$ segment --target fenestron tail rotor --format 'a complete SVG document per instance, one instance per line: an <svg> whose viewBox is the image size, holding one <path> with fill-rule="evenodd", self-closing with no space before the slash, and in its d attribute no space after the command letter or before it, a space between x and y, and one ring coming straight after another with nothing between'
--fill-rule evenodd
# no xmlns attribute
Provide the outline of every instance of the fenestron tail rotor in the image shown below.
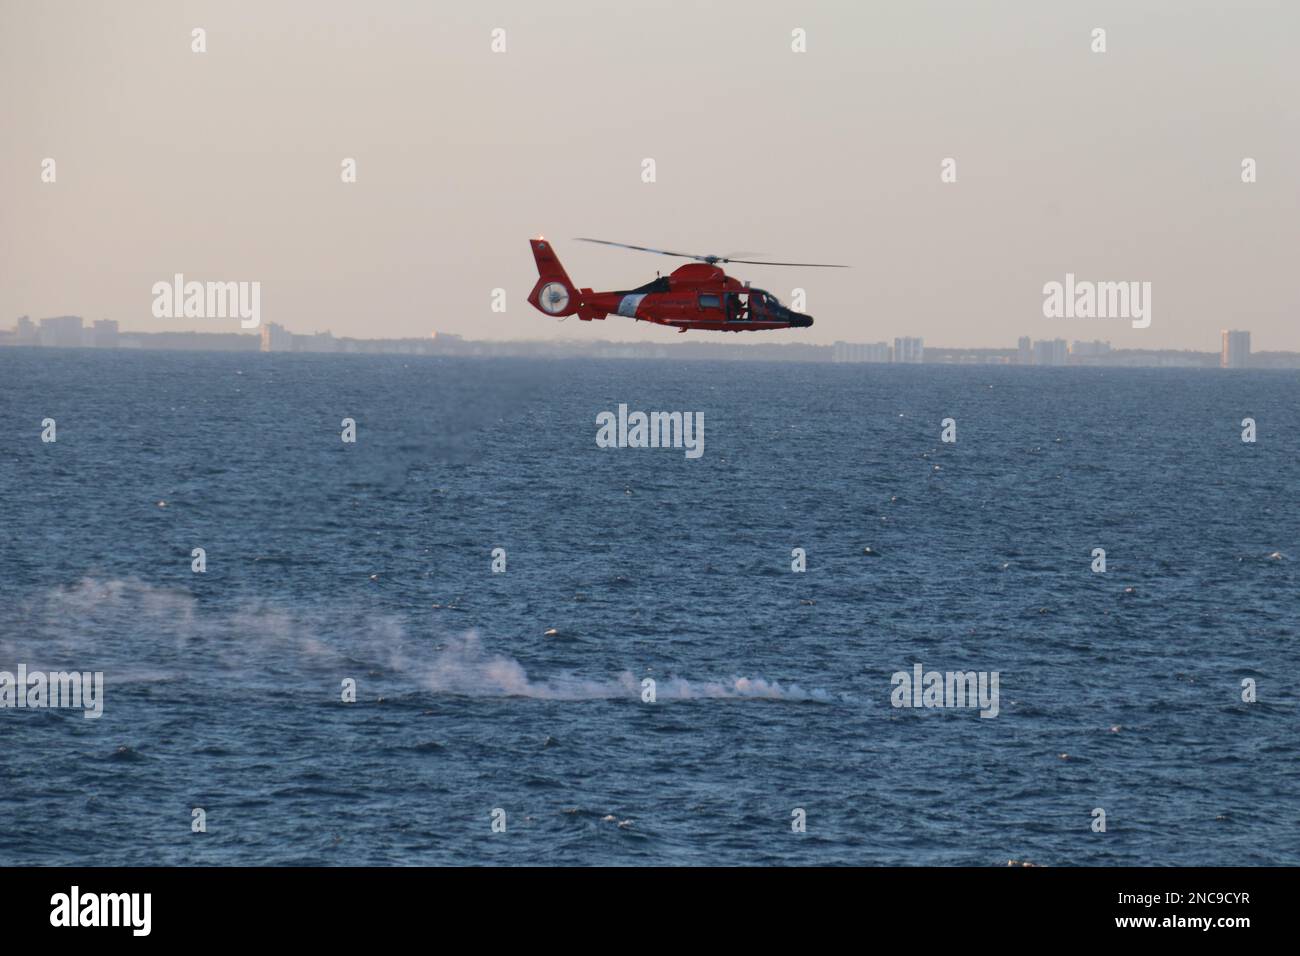
<svg viewBox="0 0 1300 956"><path fill-rule="evenodd" d="M590 238L576 237L574 241L582 241L670 256L690 259L710 264L731 263L800 267L835 268L851 268L846 265L818 263L797 263L735 258L728 256L690 254L604 240Z"/></svg>

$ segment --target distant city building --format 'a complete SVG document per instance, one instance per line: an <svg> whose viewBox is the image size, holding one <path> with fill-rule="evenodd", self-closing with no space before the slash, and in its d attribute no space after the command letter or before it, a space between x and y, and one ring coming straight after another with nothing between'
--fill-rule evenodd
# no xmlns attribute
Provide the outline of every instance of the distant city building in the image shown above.
<svg viewBox="0 0 1300 956"><path fill-rule="evenodd" d="M1067 342L1063 339L1056 339L1052 340L1038 340L1034 342L1034 364L1042 366L1062 366L1067 364L1069 355Z"/></svg>
<svg viewBox="0 0 1300 956"><path fill-rule="evenodd" d="M15 328L14 344L34 346L40 344L39 334L36 324L25 314L18 319Z"/></svg>
<svg viewBox="0 0 1300 956"><path fill-rule="evenodd" d="M1220 364L1221 368L1244 368L1249 365L1250 353L1250 331L1223 330Z"/></svg>
<svg viewBox="0 0 1300 956"><path fill-rule="evenodd" d="M1016 351L1011 349L956 348L938 347L926 347L924 354L926 364L966 365L1007 365L1016 363Z"/></svg>
<svg viewBox="0 0 1300 956"><path fill-rule="evenodd" d="M292 349L301 352L318 352L329 353L338 351L338 342L329 330L309 335L292 335Z"/></svg>
<svg viewBox="0 0 1300 956"><path fill-rule="evenodd" d="M923 339L918 337L903 337L894 339L893 361L897 363L920 363L924 361L924 350Z"/></svg>
<svg viewBox="0 0 1300 956"><path fill-rule="evenodd" d="M891 359L891 349L887 342L861 344L838 341L833 344L832 362L839 363L888 363Z"/></svg>
<svg viewBox="0 0 1300 956"><path fill-rule="evenodd" d="M292 351L295 337L283 326L276 323L266 322L261 329L261 344L260 351L269 352Z"/></svg>
<svg viewBox="0 0 1300 956"><path fill-rule="evenodd" d="M119 326L116 320L97 320L93 323L92 340L93 346L97 348L117 348L119 343Z"/></svg>
<svg viewBox="0 0 1300 956"><path fill-rule="evenodd" d="M1073 357L1080 358L1092 358L1110 353L1111 347L1109 341L1094 340L1090 342L1075 341L1071 347L1070 352Z"/></svg>
<svg viewBox="0 0 1300 956"><path fill-rule="evenodd" d="M1090 342L1075 341L1072 346L1062 339L1032 341L1029 336L1023 336L1018 339L1017 356L1017 364L1028 365L1058 366L1074 363L1097 364L1093 361L1112 352L1109 341L1094 340Z"/></svg>
<svg viewBox="0 0 1300 956"><path fill-rule="evenodd" d="M78 348L83 346L83 319L79 316L59 316L41 319L40 323L39 342L43 347Z"/></svg>
<svg viewBox="0 0 1300 956"><path fill-rule="evenodd" d="M1027 336L1023 336L1018 339L1017 356L1017 364L1024 365L1029 365L1033 363L1033 350L1031 338Z"/></svg>

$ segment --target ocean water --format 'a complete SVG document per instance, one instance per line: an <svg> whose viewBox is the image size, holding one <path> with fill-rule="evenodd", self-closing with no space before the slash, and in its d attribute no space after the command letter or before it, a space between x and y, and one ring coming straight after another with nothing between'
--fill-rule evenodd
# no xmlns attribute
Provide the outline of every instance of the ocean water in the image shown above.
<svg viewBox="0 0 1300 956"><path fill-rule="evenodd" d="M0 350L0 669L104 671L104 716L69 710L0 709L0 864L961 864L1300 864L1297 682L1300 678L1300 410L1295 372L917 367ZM618 407L704 413L705 451L597 448L595 416ZM999 712L891 706L891 674L924 669L998 672ZM1258 420L1259 441L1241 442L1243 417ZM957 443L940 442L941 419L956 419ZM357 421L356 444L339 440L344 417ZM791 572L792 548L806 549L807 572ZM40 441L42 419L56 419L57 442ZM492 549L506 549L506 573L492 573ZM206 573L190 570L194 547L206 549ZM1095 547L1107 551L1106 573L1090 570ZM206 833L191 832L193 808L205 810ZM340 700L343 680L356 681L356 703ZM656 701L641 700L644 678L656 680ZM1241 700L1245 678L1257 682L1257 701ZM806 811L806 833L792 832L794 810ZM1106 832L1093 832L1094 808L1106 811Z"/></svg>

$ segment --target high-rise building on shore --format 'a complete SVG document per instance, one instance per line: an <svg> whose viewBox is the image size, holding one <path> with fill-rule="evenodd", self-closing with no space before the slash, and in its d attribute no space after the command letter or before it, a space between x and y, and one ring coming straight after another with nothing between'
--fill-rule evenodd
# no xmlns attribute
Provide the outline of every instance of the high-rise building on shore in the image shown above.
<svg viewBox="0 0 1300 956"><path fill-rule="evenodd" d="M260 351L265 352L272 352L289 351L293 349L293 334L280 324L268 322L261 327L261 340Z"/></svg>
<svg viewBox="0 0 1300 956"><path fill-rule="evenodd" d="M920 363L924 361L924 348L923 339L919 337L900 337L894 339L893 361L897 363Z"/></svg>
<svg viewBox="0 0 1300 956"><path fill-rule="evenodd" d="M1062 366L1067 364L1069 355L1067 341L1063 339L1055 339L1053 340L1037 340L1033 343L1034 347L1034 364L1042 366Z"/></svg>
<svg viewBox="0 0 1300 956"><path fill-rule="evenodd" d="M60 316L40 319L39 343L46 347L69 348L78 348L83 346L83 319L79 316Z"/></svg>
<svg viewBox="0 0 1300 956"><path fill-rule="evenodd" d="M1016 365L1048 365L1057 366L1069 364L1099 364L1094 361L1110 354L1112 350L1111 342L1102 340L1084 341L1075 340L1071 346L1065 339L1043 340L1032 340L1027 336L1023 336L1018 339Z"/></svg>
<svg viewBox="0 0 1300 956"><path fill-rule="evenodd" d="M838 341L833 344L832 362L839 363L890 363L892 352L887 342L861 344Z"/></svg>
<svg viewBox="0 0 1300 956"><path fill-rule="evenodd" d="M1222 333L1222 341L1220 363L1221 368L1244 368L1249 366L1251 348L1249 331L1231 330L1224 329Z"/></svg>
<svg viewBox="0 0 1300 956"><path fill-rule="evenodd" d="M16 345L31 346L38 345L40 341L38 328L29 316L24 315L17 320L14 333L14 341Z"/></svg>
<svg viewBox="0 0 1300 956"><path fill-rule="evenodd" d="M93 346L97 348L117 348L119 344L119 325L117 321L104 319L93 322L92 341Z"/></svg>

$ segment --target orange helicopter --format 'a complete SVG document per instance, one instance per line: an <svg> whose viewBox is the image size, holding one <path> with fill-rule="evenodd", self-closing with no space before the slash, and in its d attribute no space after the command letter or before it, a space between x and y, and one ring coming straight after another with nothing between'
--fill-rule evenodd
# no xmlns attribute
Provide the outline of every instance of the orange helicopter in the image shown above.
<svg viewBox="0 0 1300 956"><path fill-rule="evenodd" d="M595 239L576 240L695 260L635 289L606 292L575 288L549 243L544 238L530 239L539 277L527 301L547 316L564 317L576 314L580 320L589 321L616 315L673 327L684 333L690 329L734 332L811 327L813 316L796 312L781 304L773 294L726 275L718 264L734 262L763 265L827 268L849 268L832 264L769 262L712 255L694 255Z"/></svg>

